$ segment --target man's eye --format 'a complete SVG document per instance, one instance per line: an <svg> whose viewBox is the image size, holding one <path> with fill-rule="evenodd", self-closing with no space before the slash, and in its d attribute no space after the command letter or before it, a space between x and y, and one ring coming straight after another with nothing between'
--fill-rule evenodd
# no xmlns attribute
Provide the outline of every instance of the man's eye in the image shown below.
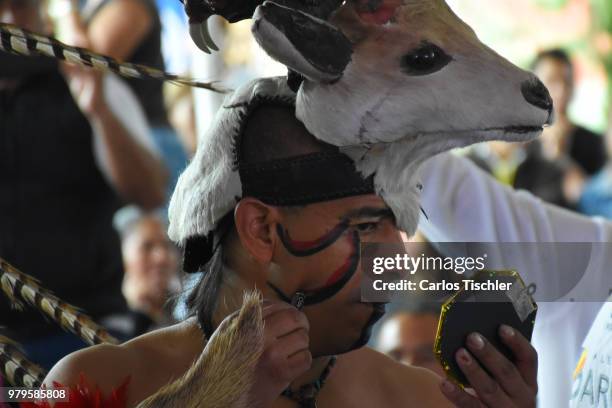
<svg viewBox="0 0 612 408"><path fill-rule="evenodd" d="M378 227L378 223L376 222L367 222L369 223L364 223L356 224L354 227L360 232L371 232L377 229Z"/></svg>

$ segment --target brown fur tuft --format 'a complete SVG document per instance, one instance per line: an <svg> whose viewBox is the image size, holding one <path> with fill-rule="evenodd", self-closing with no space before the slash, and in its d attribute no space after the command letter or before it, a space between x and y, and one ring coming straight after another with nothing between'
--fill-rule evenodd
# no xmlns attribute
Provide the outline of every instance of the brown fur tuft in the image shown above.
<svg viewBox="0 0 612 408"><path fill-rule="evenodd" d="M264 339L264 327L262 315L261 296L258 291L245 293L242 307L237 313L225 319L211 337L199 358L183 377L167 385L138 405L138 408L162 407L207 408L247 408L253 405L248 396L253 383L255 367L263 351Z"/></svg>

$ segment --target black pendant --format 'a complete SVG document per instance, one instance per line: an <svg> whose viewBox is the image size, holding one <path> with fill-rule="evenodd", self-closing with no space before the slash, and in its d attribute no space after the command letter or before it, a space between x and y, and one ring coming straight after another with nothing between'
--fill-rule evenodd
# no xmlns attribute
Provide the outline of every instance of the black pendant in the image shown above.
<svg viewBox="0 0 612 408"><path fill-rule="evenodd" d="M313 384L309 384L301 387L298 395L299 404L300 408L317 408L316 398L318 393L318 387Z"/></svg>
<svg viewBox="0 0 612 408"><path fill-rule="evenodd" d="M313 399L306 399L301 402L300 403L300 408L317 408L316 398L311 398Z"/></svg>

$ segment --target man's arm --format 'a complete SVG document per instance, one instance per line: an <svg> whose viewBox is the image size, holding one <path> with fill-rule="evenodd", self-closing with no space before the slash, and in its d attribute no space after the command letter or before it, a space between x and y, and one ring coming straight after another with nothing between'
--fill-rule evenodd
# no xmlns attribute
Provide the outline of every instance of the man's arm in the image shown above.
<svg viewBox="0 0 612 408"><path fill-rule="evenodd" d="M517 191L501 184L468 160L446 152L429 160L421 168L421 178L423 186L422 205L429 219L422 219L419 226L432 242L605 242L612 240L612 224L603 220L585 217L544 202L525 191Z"/></svg>
<svg viewBox="0 0 612 408"><path fill-rule="evenodd" d="M421 172L423 185L422 206L429 218L421 220L419 227L431 242L480 242L501 244L486 244L487 248L498 249L502 256L513 254L503 263L521 272L527 280L536 283L540 289L554 291L551 281L551 271L572 283L573 291L564 294L577 300L604 301L608 296L608 290L612 285L612 274L608 274L608 266L612 261L612 248L607 243L612 241L612 223L602 219L586 217L546 203L527 192L514 190L499 183L468 160L451 154L443 154L433 158L424 164ZM586 243L581 245L515 245L508 251L509 246L501 243L522 243L533 242L546 243ZM487 265L496 269L501 265ZM551 293L547 298L556 299ZM539 268L545 265L549 268Z"/></svg>
<svg viewBox="0 0 612 408"><path fill-rule="evenodd" d="M466 348L459 350L456 354L457 362L474 389L469 392L461 389L449 380L442 380L434 373L428 370L402 365L390 360L386 361L385 379L388 399L387 406L406 406L410 403L424 407L447 407L452 406L460 408L536 408L537 380L537 353L528 341L517 331L507 326L502 326L498 332L504 344L514 353L514 362L510 361L496 349L483 337L475 333L468 337Z"/></svg>
<svg viewBox="0 0 612 408"><path fill-rule="evenodd" d="M70 354L61 359L51 370L47 375L43 384L50 389L54 389L54 382L66 387L75 387L80 384L81 376L83 376L88 385L94 389L98 388L105 397L109 395L118 387L132 374L129 370L133 363L133 356L120 346L110 345L99 345L89 347Z"/></svg>
<svg viewBox="0 0 612 408"><path fill-rule="evenodd" d="M99 9L88 24L84 22L79 9L78 0L64 0L68 11L67 20L70 35L74 38L69 42L73 43L75 38L79 41L87 40L87 47L96 52L121 60L127 60L147 36L153 27L155 22L154 17L143 1L137 0L118 0L110 1Z"/></svg>
<svg viewBox="0 0 612 408"><path fill-rule="evenodd" d="M98 164L110 183L125 201L136 204L146 209L153 209L163 204L167 177L166 171L161 162L152 152L152 142L147 147L146 122L134 98L130 98L129 92L121 89L124 85L114 78L105 78L96 71L67 65L64 70L75 100L92 125L94 136L94 142Z"/></svg>

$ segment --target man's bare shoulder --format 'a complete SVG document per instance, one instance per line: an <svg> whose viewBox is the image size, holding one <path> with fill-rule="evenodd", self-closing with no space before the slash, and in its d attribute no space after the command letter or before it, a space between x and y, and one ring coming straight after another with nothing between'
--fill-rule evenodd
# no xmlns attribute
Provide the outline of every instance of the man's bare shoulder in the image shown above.
<svg viewBox="0 0 612 408"><path fill-rule="evenodd" d="M342 356L343 365L351 370L357 376L356 380L370 385L370 390L378 389L385 400L385 406L394 407L401 407L410 406L443 408L451 406L439 390L440 377L431 371L425 369L398 363L385 355L370 348L365 347Z"/></svg>
<svg viewBox="0 0 612 408"><path fill-rule="evenodd" d="M65 386L78 385L81 375L85 376L89 383L98 385L102 390L109 391L120 384L133 370L133 364L132 360L136 361L135 357L127 348L122 345L117 345L101 344L83 349L70 354L61 359L51 370L45 379L45 384L49 387L53 386L54 381Z"/></svg>
<svg viewBox="0 0 612 408"><path fill-rule="evenodd" d="M52 387L55 381L69 387L78 384L82 374L87 380L88 384L99 387L102 393L106 395L130 377L130 395L135 396L147 395L150 390L154 391L172 379L182 375L193 361L193 357L185 352L193 348L196 354L198 349L189 346L183 347L189 340L186 333L189 331L191 322L183 322L176 325L151 332L138 337L120 345L97 345L80 350L65 357L54 366L45 379L45 383L48 387Z"/></svg>

